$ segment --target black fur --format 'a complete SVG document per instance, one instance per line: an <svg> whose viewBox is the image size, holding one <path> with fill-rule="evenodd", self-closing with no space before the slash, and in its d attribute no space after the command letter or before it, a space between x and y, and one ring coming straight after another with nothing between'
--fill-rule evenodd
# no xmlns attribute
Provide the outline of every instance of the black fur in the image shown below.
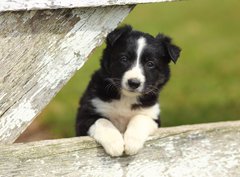
<svg viewBox="0 0 240 177"><path fill-rule="evenodd" d="M159 92L169 79L170 75L169 62L172 61L176 63L180 53L180 48L172 44L170 38L161 34L154 37L148 34L141 32L132 30L132 26L125 26L115 30L108 35L106 40L107 46L103 53L101 61L101 68L93 74L92 78L80 102L80 106L78 109L76 125L76 132L77 136L87 135L87 132L91 125L98 119L104 116L96 112L90 101L95 97L107 102L114 100L120 99L121 79L124 73L130 68L136 57L136 39L143 36L146 40L147 44L141 57L141 61L146 79L143 93L138 97L139 103L132 105L132 109L138 109L142 107L146 107L153 106L158 100ZM153 68L147 66L150 61L154 64ZM122 62L122 57L127 57L127 62ZM156 121L160 127L160 119ZM114 85L109 89L109 84Z"/></svg>

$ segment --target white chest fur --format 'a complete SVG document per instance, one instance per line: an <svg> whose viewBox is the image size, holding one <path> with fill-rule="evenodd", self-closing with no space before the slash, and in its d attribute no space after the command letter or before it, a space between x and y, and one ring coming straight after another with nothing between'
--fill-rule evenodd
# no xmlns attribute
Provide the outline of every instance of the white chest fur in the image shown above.
<svg viewBox="0 0 240 177"><path fill-rule="evenodd" d="M132 105L137 103L137 101L135 97L130 97L122 96L120 100L116 100L109 102L105 102L101 100L98 98L93 99L92 102L93 106L96 108L96 111L104 116L104 118L108 118L120 132L124 133L131 118L132 118L137 115L143 115L147 116L151 119L157 119L160 112L159 105L158 103L150 107L144 108L135 109L131 109Z"/></svg>

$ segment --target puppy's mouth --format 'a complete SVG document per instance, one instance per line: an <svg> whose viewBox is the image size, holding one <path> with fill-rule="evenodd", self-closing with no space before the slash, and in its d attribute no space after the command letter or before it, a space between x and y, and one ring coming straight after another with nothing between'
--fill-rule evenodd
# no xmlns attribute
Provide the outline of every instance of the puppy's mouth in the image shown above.
<svg viewBox="0 0 240 177"><path fill-rule="evenodd" d="M124 95L129 96L138 96L142 94L142 93L143 92L138 89L134 89L130 88L122 87L121 91Z"/></svg>
<svg viewBox="0 0 240 177"><path fill-rule="evenodd" d="M128 96L137 96L141 95L141 93L134 90L132 90L122 89L122 94Z"/></svg>

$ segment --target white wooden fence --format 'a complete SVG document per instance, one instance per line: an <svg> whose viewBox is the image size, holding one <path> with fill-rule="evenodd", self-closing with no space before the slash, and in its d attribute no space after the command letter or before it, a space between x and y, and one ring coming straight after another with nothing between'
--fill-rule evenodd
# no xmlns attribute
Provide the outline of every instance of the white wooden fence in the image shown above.
<svg viewBox="0 0 240 177"><path fill-rule="evenodd" d="M0 128L0 176L109 176L221 176L240 176L240 168L239 164L240 156L240 143L239 134L240 122L233 122L160 129L156 135L147 143L145 148L138 155L130 157L112 158L104 154L103 150L89 137L46 141L23 144L12 144L49 102L52 98L73 75L75 71L81 68L93 49L102 43L104 37L122 21L138 3L162 2L167 0L76 0L69 1L63 0L0 0L0 7Z"/></svg>

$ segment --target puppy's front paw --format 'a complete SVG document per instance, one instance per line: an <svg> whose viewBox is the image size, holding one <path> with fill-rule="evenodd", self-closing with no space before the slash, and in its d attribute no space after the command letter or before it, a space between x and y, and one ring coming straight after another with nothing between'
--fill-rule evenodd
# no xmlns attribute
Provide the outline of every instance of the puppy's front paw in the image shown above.
<svg viewBox="0 0 240 177"><path fill-rule="evenodd" d="M101 142L101 143L107 154L111 155L113 157L121 156L123 154L124 148L124 143L123 138L121 134L117 132L113 132L107 136L102 137Z"/></svg>
<svg viewBox="0 0 240 177"><path fill-rule="evenodd" d="M101 118L102 119L98 119L90 128L88 132L90 136L92 136L98 143L102 145L106 152L107 153L113 157L122 155L124 150L124 143L123 136L109 120Z"/></svg>
<svg viewBox="0 0 240 177"><path fill-rule="evenodd" d="M104 147L104 148L106 152L107 153L113 157L117 157L122 155L124 150L124 142L122 137L121 139L117 139L112 141L110 141L102 146Z"/></svg>
<svg viewBox="0 0 240 177"><path fill-rule="evenodd" d="M126 134L124 137L125 147L125 153L128 155L133 155L138 153L141 148L142 148L144 144L144 140L138 137L136 137L132 135L130 135L130 136Z"/></svg>

